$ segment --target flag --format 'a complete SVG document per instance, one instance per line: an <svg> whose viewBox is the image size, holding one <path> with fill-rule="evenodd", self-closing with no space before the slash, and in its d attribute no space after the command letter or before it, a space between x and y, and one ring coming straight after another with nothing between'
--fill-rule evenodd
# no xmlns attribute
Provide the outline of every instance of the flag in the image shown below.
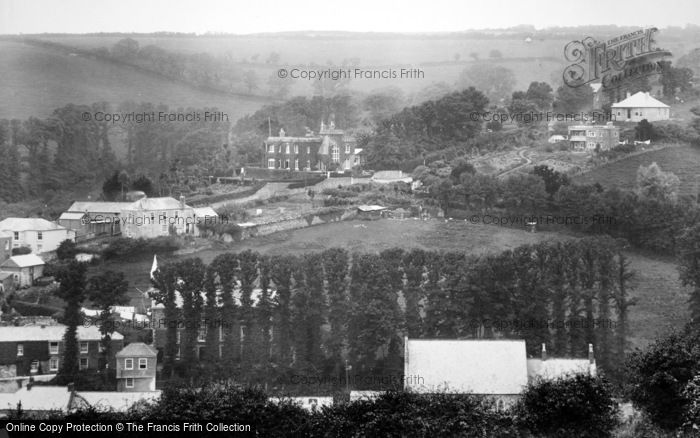
<svg viewBox="0 0 700 438"><path fill-rule="evenodd" d="M152 267L150 271L150 278L154 280L155 280L154 275L154 273L158 270L157 257L155 254L154 257Z"/></svg>

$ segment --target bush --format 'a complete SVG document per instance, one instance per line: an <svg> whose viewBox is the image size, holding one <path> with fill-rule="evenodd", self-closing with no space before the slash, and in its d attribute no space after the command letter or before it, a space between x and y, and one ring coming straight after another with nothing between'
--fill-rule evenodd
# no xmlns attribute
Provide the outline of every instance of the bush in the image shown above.
<svg viewBox="0 0 700 438"><path fill-rule="evenodd" d="M75 256L78 252L75 242L71 240L67 239L60 243L56 251L57 258L62 261L67 260L71 260L75 258Z"/></svg>
<svg viewBox="0 0 700 438"><path fill-rule="evenodd" d="M31 248L27 246L20 246L22 247L12 248L12 256L22 255L29 254L32 252Z"/></svg>
<svg viewBox="0 0 700 438"><path fill-rule="evenodd" d="M353 190L348 190L337 188L327 188L322 191L322 194L327 195L332 197L343 198L351 198L357 196L357 192Z"/></svg>
<svg viewBox="0 0 700 438"><path fill-rule="evenodd" d="M176 238L171 236L163 236L150 239L139 238L135 239L122 237L112 240L106 248L102 250L102 255L105 259L124 258L139 256L145 254L151 255L155 253L171 252L177 250L180 246Z"/></svg>
<svg viewBox="0 0 700 438"><path fill-rule="evenodd" d="M553 380L540 380L529 384L521 399L515 409L518 424L538 436L565 437L610 437L619 421L617 404L613 397L612 387L604 378L585 375L577 375L573 377Z"/></svg>

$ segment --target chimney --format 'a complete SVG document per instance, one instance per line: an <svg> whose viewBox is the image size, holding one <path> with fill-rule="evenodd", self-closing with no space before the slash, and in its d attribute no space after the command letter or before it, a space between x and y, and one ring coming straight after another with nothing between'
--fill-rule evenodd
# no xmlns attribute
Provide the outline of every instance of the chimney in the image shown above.
<svg viewBox="0 0 700 438"><path fill-rule="evenodd" d="M181 194L179 199L180 203L180 208L183 209L185 208L185 199L184 195Z"/></svg>
<svg viewBox="0 0 700 438"><path fill-rule="evenodd" d="M541 356L542 361L548 360L547 359L546 344L544 343L542 343Z"/></svg>
<svg viewBox="0 0 700 438"><path fill-rule="evenodd" d="M593 348L593 344L589 344L588 355L590 365L595 363L595 360Z"/></svg>

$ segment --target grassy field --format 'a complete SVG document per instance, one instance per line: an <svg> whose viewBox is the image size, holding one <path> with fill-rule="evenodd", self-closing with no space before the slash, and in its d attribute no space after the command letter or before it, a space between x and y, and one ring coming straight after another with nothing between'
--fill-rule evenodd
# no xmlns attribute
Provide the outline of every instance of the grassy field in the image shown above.
<svg viewBox="0 0 700 438"><path fill-rule="evenodd" d="M333 247L341 247L351 251L376 252L395 247L464 251L469 254L495 253L527 244L573 238L564 234L547 232L529 233L524 230L482 225L474 225L463 222L381 220L377 221L348 221L328 224L292 231L277 233L233 244L218 244L214 247L180 256L158 256L163 261L170 259L196 256L208 263L221 253L249 249L265 254L300 254L322 250ZM687 303L688 291L680 285L675 265L672 260L655 258L636 253L629 253L633 269L636 273L632 295L638 299L638 304L632 307L630 315L630 347L641 347L673 327L679 328L688 320ZM129 279L131 287L132 305L141 305L143 301L135 287L145 291L150 285L149 276L152 260L150 256L140 260L129 262L109 262L91 269L92 273L105 269L125 271Z"/></svg>
<svg viewBox="0 0 700 438"><path fill-rule="evenodd" d="M634 189L636 182L636 172L640 166L647 166L655 162L660 166L662 170L672 172L678 176L681 182L680 193L686 195L697 194L698 184L700 180L700 148L693 147L688 145L680 145L636 155L608 164L598 167L586 173L575 177L574 181L578 183L590 184L598 182L605 187L611 187L615 186L626 189Z"/></svg>
<svg viewBox="0 0 700 438"><path fill-rule="evenodd" d="M70 103L83 104L105 101L116 105L125 101L164 103L174 109L192 107L196 108L217 107L228 114L230 121L234 122L243 115L254 112L264 103L258 99L235 98L218 93L203 91L190 86L136 70L129 67L94 59L62 53L14 41L0 40L0 118L48 117L56 109Z"/></svg>

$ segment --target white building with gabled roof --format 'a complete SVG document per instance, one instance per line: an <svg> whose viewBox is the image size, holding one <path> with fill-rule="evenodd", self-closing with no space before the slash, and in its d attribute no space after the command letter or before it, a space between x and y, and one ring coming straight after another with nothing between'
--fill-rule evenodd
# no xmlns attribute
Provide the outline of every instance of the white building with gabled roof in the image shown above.
<svg viewBox="0 0 700 438"><path fill-rule="evenodd" d="M612 105L611 110L616 121L627 121L638 122L645 119L650 122L670 119L670 107L651 96L649 92L644 92L640 91L631 96L629 92L625 99Z"/></svg>
<svg viewBox="0 0 700 438"><path fill-rule="evenodd" d="M41 218L21 218L13 217L0 221L0 230L12 236L12 247L16 248L24 246L29 247L33 253L39 254L48 252L55 251L63 240L75 240L75 232L60 225Z"/></svg>

